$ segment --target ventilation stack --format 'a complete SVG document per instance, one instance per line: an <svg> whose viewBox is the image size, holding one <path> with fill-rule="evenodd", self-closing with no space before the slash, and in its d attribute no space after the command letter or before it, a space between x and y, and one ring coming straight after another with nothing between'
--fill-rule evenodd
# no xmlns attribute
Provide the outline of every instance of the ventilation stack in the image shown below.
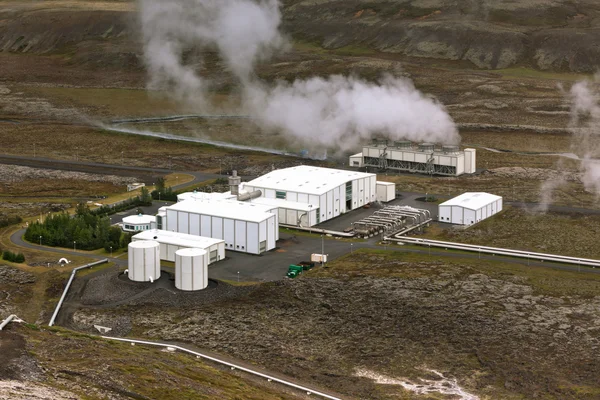
<svg viewBox="0 0 600 400"><path fill-rule="evenodd" d="M241 178L237 175L237 171L233 169L232 174L228 179L230 188L230 193L233 195L239 195L239 186L241 182Z"/></svg>

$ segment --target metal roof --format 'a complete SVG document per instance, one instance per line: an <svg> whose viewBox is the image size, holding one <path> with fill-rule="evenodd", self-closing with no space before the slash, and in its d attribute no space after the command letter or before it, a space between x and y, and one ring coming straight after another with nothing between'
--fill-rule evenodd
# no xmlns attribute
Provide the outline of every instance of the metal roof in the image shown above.
<svg viewBox="0 0 600 400"><path fill-rule="evenodd" d="M472 210L477 210L481 208L502 198L503 197L483 192L467 192L460 195L440 204L439 206L460 206Z"/></svg>
<svg viewBox="0 0 600 400"><path fill-rule="evenodd" d="M131 224L135 225L142 224L149 224L156 221L156 217L152 215L131 215L133 216L128 216L123 218L122 222L125 224Z"/></svg>
<svg viewBox="0 0 600 400"><path fill-rule="evenodd" d="M357 179L377 176L374 174L310 166L296 166L272 171L247 183L246 186L259 189L261 188L310 194L317 195L321 195L347 182Z"/></svg>
<svg viewBox="0 0 600 400"><path fill-rule="evenodd" d="M224 242L224 240L182 233L174 232L163 230L152 229L152 230L143 231L133 236L132 239L136 241L143 241L150 240L164 244L168 244L191 248L207 249L216 244Z"/></svg>
<svg viewBox="0 0 600 400"><path fill-rule="evenodd" d="M273 216L272 210L277 207L224 199L208 199L204 200L194 199L189 199L178 202L167 208L167 212L173 210L193 213L243 221L256 222L261 222Z"/></svg>

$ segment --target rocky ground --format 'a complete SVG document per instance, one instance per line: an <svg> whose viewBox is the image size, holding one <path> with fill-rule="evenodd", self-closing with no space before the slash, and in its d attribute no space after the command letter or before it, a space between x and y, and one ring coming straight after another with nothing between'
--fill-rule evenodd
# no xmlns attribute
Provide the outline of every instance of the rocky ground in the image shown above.
<svg viewBox="0 0 600 400"><path fill-rule="evenodd" d="M186 342L239 357L302 379L310 379L339 392L362 398L413 398L402 386L379 384L372 379L356 376L358 369L414 382L432 377L425 369L438 371L446 377L455 377L462 388L485 399L535 397L592 399L597 397L596 373L600 367L597 351L600 345L600 299L597 295L600 282L596 279L582 283L588 277L547 275L547 271L490 268L471 262L433 261L415 260L400 254L388 255L375 252L354 254L336 262L327 269L314 271L308 278L265 284L215 302L184 306L174 300L176 295L156 292L147 302L136 300L136 305L111 311L83 309L74 313L72 326L81 328L99 319L110 326L112 317L120 324L125 317L131 324L133 331L147 337ZM94 290L91 281L86 290Z"/></svg>
<svg viewBox="0 0 600 400"><path fill-rule="evenodd" d="M28 179L70 180L78 180L92 182L107 182L116 185L125 185L136 182L136 178L111 175L107 175L93 174L81 172L33 168L24 166L0 164L0 182L21 182Z"/></svg>

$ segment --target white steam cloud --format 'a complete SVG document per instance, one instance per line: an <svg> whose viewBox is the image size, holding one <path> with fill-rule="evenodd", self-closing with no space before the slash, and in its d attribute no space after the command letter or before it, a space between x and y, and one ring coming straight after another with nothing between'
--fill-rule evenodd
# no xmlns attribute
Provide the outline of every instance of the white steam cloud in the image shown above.
<svg viewBox="0 0 600 400"><path fill-rule="evenodd" d="M452 144L461 142L455 125L441 103L420 93L409 80L387 76L377 84L350 77L334 76L268 84L259 80L254 72L255 64L287 46L286 42L279 30L281 18L278 0L139 0L139 5L145 51L144 55L150 77L149 88L168 88L176 97L205 109L209 106L206 93L211 83L199 74L201 63L189 54L201 50L216 50L227 67L240 83L243 100L242 107L262 128L282 133L295 138L302 143L348 149L373 136L380 135L393 139L404 139Z"/></svg>
<svg viewBox="0 0 600 400"><path fill-rule="evenodd" d="M570 90L570 97L572 102L570 127L573 131L572 151L582 159L580 167L582 174L582 181L587 191L600 195L600 155L600 91L598 87L600 80L600 75L596 75L593 81L586 80L575 83Z"/></svg>
<svg viewBox="0 0 600 400"><path fill-rule="evenodd" d="M592 80L584 80L575 83L566 94L571 104L569 127L572 133L571 150L579 161L580 178L586 191L595 194L598 200L600 196L600 90L599 86L600 75L596 75ZM546 211L552 200L552 195L554 190L567 183L565 175L543 182L541 186L540 203L540 210ZM557 170L565 170L564 159L560 158L556 165Z"/></svg>

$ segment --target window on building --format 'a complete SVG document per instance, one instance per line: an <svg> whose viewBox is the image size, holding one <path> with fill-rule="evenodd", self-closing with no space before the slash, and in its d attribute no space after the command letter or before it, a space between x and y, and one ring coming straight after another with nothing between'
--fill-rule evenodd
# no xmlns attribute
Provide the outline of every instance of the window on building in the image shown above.
<svg viewBox="0 0 600 400"><path fill-rule="evenodd" d="M353 166L359 166L360 163L357 161L353 161Z"/></svg>
<svg viewBox="0 0 600 400"><path fill-rule="evenodd" d="M316 224L319 224L320 222L320 212L318 208L316 211Z"/></svg>
<svg viewBox="0 0 600 400"><path fill-rule="evenodd" d="M279 199L284 199L285 201L286 197L286 192L282 191L276 191L276 198Z"/></svg>
<svg viewBox="0 0 600 400"><path fill-rule="evenodd" d="M158 216L156 217L157 225L157 229L162 229L162 216Z"/></svg>

